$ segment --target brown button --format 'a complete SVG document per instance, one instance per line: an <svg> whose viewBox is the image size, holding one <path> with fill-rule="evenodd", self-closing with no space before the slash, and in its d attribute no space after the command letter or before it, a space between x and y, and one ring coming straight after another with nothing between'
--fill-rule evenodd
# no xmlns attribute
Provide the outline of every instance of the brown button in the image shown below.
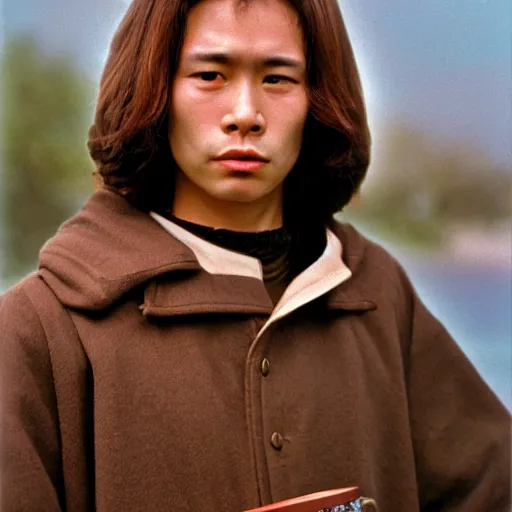
<svg viewBox="0 0 512 512"><path fill-rule="evenodd" d="M279 433L278 432L274 432L271 436L271 444L276 450L280 450L283 448L284 444L284 440L283 436Z"/></svg>
<svg viewBox="0 0 512 512"><path fill-rule="evenodd" d="M261 365L261 371L262 375L266 377L270 372L270 364L269 360L265 358L265 359L262 360Z"/></svg>

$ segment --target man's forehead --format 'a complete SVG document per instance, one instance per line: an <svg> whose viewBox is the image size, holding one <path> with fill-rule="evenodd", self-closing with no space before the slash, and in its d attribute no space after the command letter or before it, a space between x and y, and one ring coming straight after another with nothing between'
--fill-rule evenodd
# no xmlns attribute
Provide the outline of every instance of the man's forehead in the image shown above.
<svg viewBox="0 0 512 512"><path fill-rule="evenodd" d="M206 54L223 54L243 56L249 53L262 59L271 55L283 54L297 57L303 53L303 40L301 27L296 14L289 5L282 0L252 0L240 9L236 8L236 0L203 0L191 10L187 23L182 56Z"/></svg>

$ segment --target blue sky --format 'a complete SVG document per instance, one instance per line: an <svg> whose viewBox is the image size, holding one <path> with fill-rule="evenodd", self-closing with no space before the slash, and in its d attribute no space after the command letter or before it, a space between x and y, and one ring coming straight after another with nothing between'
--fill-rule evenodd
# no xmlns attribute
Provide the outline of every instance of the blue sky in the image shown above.
<svg viewBox="0 0 512 512"><path fill-rule="evenodd" d="M342 0L340 4L353 42L363 81L374 138L392 121L397 119L447 140L459 140L478 147L498 164L512 170L512 8L507 0ZM96 79L99 75L112 34L129 2L122 0L7 0L4 4L4 28L9 32L21 30L33 32L49 50L72 53L80 65Z"/></svg>

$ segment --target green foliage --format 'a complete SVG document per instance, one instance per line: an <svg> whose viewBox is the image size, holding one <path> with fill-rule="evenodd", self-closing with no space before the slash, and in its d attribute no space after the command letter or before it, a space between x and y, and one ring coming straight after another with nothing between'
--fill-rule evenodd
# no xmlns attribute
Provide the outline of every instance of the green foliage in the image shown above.
<svg viewBox="0 0 512 512"><path fill-rule="evenodd" d="M459 146L438 140L405 126L394 125L388 127L381 145L384 149L376 159L375 168L370 173L368 185L363 188L362 200L348 209L345 218L371 230L392 241L407 242L417 245L440 247L452 230L464 225L471 225L486 229L511 221L512 175L505 169L499 169L475 148ZM371 177L374 170L378 176Z"/></svg>
<svg viewBox="0 0 512 512"><path fill-rule="evenodd" d="M1 215L4 233L5 276L20 276L35 267L39 249L63 221L72 214L92 189L92 177L93 165L89 158L86 146L87 130L92 118L93 90L90 82L81 75L70 60L45 55L33 40L18 35L5 43L2 61L3 95L2 101L3 151L3 165Z"/></svg>

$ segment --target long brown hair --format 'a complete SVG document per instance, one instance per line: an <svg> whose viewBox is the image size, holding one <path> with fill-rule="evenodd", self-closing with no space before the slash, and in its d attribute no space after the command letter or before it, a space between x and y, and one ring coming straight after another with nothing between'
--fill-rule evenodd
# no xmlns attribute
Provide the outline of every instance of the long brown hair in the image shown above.
<svg viewBox="0 0 512 512"><path fill-rule="evenodd" d="M177 68L188 12L201 0L133 0L115 35L101 81L94 125L90 128L88 146L104 185L118 192L142 210L166 211L172 205L175 167L168 141L168 115L173 78ZM360 81L350 41L336 0L288 0L297 12L301 22L306 44L308 72L307 81L310 107L300 157L285 182L285 221L302 222L308 218L327 223L334 213L344 207L361 184L369 164L370 139Z"/></svg>

